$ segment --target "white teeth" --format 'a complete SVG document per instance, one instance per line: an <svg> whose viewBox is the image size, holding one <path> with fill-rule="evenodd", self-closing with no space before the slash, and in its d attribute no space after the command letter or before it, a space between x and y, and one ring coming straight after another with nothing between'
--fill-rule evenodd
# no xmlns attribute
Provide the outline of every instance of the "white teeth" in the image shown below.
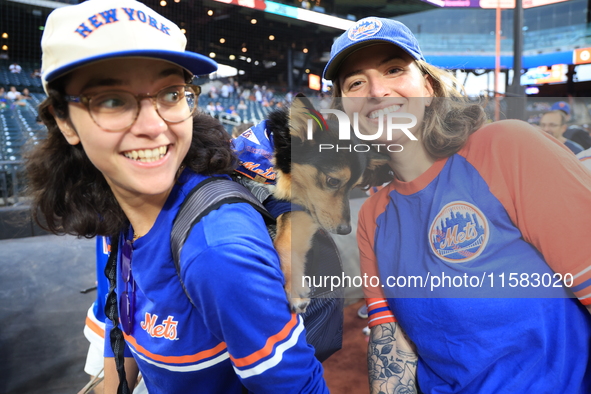
<svg viewBox="0 0 591 394"><path fill-rule="evenodd" d="M135 150L124 152L124 156L130 159L143 162L151 162L156 161L160 159L166 155L168 148L167 146L163 146L156 148L152 149L140 150Z"/></svg>
<svg viewBox="0 0 591 394"><path fill-rule="evenodd" d="M377 118L382 116L386 114L398 111L401 107L401 105L394 105L375 111L371 112L368 117L371 119Z"/></svg>

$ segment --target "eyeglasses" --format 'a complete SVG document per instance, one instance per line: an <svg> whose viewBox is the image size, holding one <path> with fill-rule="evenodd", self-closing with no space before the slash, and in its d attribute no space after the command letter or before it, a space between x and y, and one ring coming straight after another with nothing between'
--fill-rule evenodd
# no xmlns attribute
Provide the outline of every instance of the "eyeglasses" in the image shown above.
<svg viewBox="0 0 591 394"><path fill-rule="evenodd" d="M130 335L133 324L133 316L135 308L135 282L132 275L131 262L133 249L131 240L126 240L122 248L121 265L121 274L123 278L125 286L125 290L120 297L119 309L120 313L120 322L126 335ZM131 286L131 291L128 290Z"/></svg>
<svg viewBox="0 0 591 394"><path fill-rule="evenodd" d="M197 108L197 98L201 92L200 86L192 85L177 85L164 88L154 95L148 94L135 95L127 91L119 90L106 91L92 95L64 96L65 101L84 104L94 122L103 129L109 131L120 131L130 127L134 124L139 114L141 100L148 98L152 101L156 111L163 120L169 123L180 123L191 117Z"/></svg>
<svg viewBox="0 0 591 394"><path fill-rule="evenodd" d="M542 128L557 128L562 126L564 124L548 123L541 123L538 125Z"/></svg>

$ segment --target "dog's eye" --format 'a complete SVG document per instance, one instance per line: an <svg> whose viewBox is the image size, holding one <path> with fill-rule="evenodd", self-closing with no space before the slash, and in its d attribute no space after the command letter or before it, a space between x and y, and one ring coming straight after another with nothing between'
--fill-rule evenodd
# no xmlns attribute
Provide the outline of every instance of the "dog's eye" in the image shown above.
<svg viewBox="0 0 591 394"><path fill-rule="evenodd" d="M336 178L334 178L327 176L326 181L326 183L329 187L334 188L338 188L340 185L340 180Z"/></svg>

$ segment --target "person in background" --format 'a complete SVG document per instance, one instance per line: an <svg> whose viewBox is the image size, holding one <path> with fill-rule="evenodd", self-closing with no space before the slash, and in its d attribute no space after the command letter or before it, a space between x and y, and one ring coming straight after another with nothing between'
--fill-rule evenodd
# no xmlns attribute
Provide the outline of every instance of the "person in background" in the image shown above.
<svg viewBox="0 0 591 394"><path fill-rule="evenodd" d="M108 280L104 273L110 250L110 242L107 237L96 236L96 259L97 297L95 301L88 310L84 328L84 334L90 343L84 368L84 370L90 377L90 381L94 383L94 393L103 393L104 387L102 380L104 376L104 348L105 326L105 306L109 285Z"/></svg>
<svg viewBox="0 0 591 394"><path fill-rule="evenodd" d="M4 87L0 87L0 109L3 109L7 107L6 94L5 89Z"/></svg>
<svg viewBox="0 0 591 394"><path fill-rule="evenodd" d="M591 137L588 133L583 126L575 125L570 125L567 129L563 134L565 138L580 145L583 149L587 149L591 148Z"/></svg>
<svg viewBox="0 0 591 394"><path fill-rule="evenodd" d="M27 102L32 99L32 96L31 96L29 91L28 88L24 88L23 91L16 102L16 105L23 106L27 106Z"/></svg>
<svg viewBox="0 0 591 394"><path fill-rule="evenodd" d="M234 98L235 96L235 89L234 84L232 79L230 79L228 83L228 94L229 98Z"/></svg>
<svg viewBox="0 0 591 394"><path fill-rule="evenodd" d="M16 100L20 99L21 95L21 93L17 91L16 87L14 86L10 86L10 88L8 92L5 95L6 98L12 100Z"/></svg>
<svg viewBox="0 0 591 394"><path fill-rule="evenodd" d="M22 68L18 63L14 62L9 67L9 72L12 73L16 74L21 73L22 69Z"/></svg>
<svg viewBox="0 0 591 394"><path fill-rule="evenodd" d="M245 99L240 99L239 104L238 102L237 109L240 110L247 110L248 107L247 106L244 100Z"/></svg>
<svg viewBox="0 0 591 394"><path fill-rule="evenodd" d="M368 17L357 22L334 41L323 78L333 81L334 106L358 121L359 133L374 137L373 143L396 148L388 151L388 164L367 171L361 186L387 185L366 200L360 211L357 231L362 275L371 278L364 285L371 332L368 353L368 368L371 393L543 393L560 392L576 394L591 393L591 243L587 240L591 229L591 175L562 143L522 121L510 120L488 123L483 108L472 102L454 86L461 86L450 74L426 62L415 35L403 24L391 19ZM563 278L566 287L540 288L542 278ZM519 277L515 286L501 287L500 278ZM452 285L452 279L471 278L465 287ZM393 123L409 126L377 134Z"/></svg>
<svg viewBox="0 0 591 394"><path fill-rule="evenodd" d="M22 98L27 100L32 99L32 97L28 88L25 87L22 92L21 95Z"/></svg>
<svg viewBox="0 0 591 394"><path fill-rule="evenodd" d="M262 103L263 99L263 94L260 88L256 85L254 87L254 93L255 101L259 103Z"/></svg>
<svg viewBox="0 0 591 394"><path fill-rule="evenodd" d="M228 115L233 116L239 116L238 113L237 113L234 105L230 105L230 107L224 112Z"/></svg>
<svg viewBox="0 0 591 394"><path fill-rule="evenodd" d="M561 136L581 146L583 150L591 148L591 138L584 125L580 125L575 122L571 110L571 106L567 102L561 101L553 104L550 109L552 111L562 111L565 115L565 122L568 126ZM576 145L572 145L576 149Z"/></svg>
<svg viewBox="0 0 591 394"><path fill-rule="evenodd" d="M564 111L560 110L552 110L545 113L540 120L539 126L542 130L555 138L569 148L574 154L578 154L579 152L583 151L583 147L576 143L564 137L564 133L567 131L567 117Z"/></svg>
<svg viewBox="0 0 591 394"><path fill-rule="evenodd" d="M229 82L228 84L227 82L223 84L220 90L220 96L223 98L228 98L230 97Z"/></svg>
<svg viewBox="0 0 591 394"><path fill-rule="evenodd" d="M196 109L200 87L191 84L194 76L214 72L218 65L208 57L185 50L186 38L178 26L142 3L132 0L89 0L77 5L57 8L49 15L41 42L43 85L48 96L38 110L48 129L47 138L30 150L26 164L33 215L43 228L58 234L70 233L80 237L111 236L111 255L106 268L112 289L107 298L105 333L105 394L130 393L140 371L150 394L189 393L328 393L321 364L306 341L302 317L291 313L284 291L279 259L261 215L247 203L225 204L196 222L184 243L180 255L183 270L177 274L170 241L173 222L187 195L200 183L213 177L230 178L236 162L226 131L216 120ZM99 29L93 29L88 16L95 16L104 22ZM141 17L153 22L142 24Z"/></svg>
<svg viewBox="0 0 591 394"><path fill-rule="evenodd" d="M105 308L109 287L109 280L104 274L111 248L110 238L102 236L96 236L96 257L97 297L95 301L88 310L84 328L84 335L90 343L84 368L84 370L90 377L90 383L86 386L86 390L82 390L79 394L85 394L91 392L98 394L102 394L104 391L103 373L104 365L105 323L106 317L105 312ZM134 394L146 394L147 392L142 378L134 390ZM88 390L91 386L93 391Z"/></svg>
<svg viewBox="0 0 591 394"><path fill-rule="evenodd" d="M217 99L218 97L217 89L215 85L211 84L210 89L208 93L208 97L213 100Z"/></svg>
<svg viewBox="0 0 591 394"><path fill-rule="evenodd" d="M240 86L238 81L234 81L233 83L234 91L234 98L240 98L242 94L242 87Z"/></svg>
<svg viewBox="0 0 591 394"><path fill-rule="evenodd" d="M564 101L560 101L555 103L550 107L550 111L562 111L565 115L566 124L570 122L572 117L571 114L571 108L569 104Z"/></svg>
<svg viewBox="0 0 591 394"><path fill-rule="evenodd" d="M583 151L577 154L576 156L585 167L591 171L591 148L588 149Z"/></svg>

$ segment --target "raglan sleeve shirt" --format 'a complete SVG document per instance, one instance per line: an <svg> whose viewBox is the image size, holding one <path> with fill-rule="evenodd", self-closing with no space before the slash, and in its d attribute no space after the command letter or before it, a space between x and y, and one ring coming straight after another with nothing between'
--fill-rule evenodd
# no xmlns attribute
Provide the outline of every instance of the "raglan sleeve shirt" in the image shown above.
<svg viewBox="0 0 591 394"><path fill-rule="evenodd" d="M520 231L524 240L536 248L553 271L559 273L582 304L587 306L591 305L591 243L589 237L591 226L591 174L563 144L524 122L509 120L492 123L475 132L458 154L464 157L480 174L487 184L492 194L500 201L513 223ZM377 218L389 202L388 194L391 190L388 186L366 201L359 215L358 241L360 251L361 271L369 276L378 275L378 266L374 251L374 240ZM386 303L380 287L364 287L368 305L370 327L381 323L395 320Z"/></svg>
<svg viewBox="0 0 591 394"><path fill-rule="evenodd" d="M523 239L534 246L543 256L546 262L554 272L561 274L566 284L583 305L591 306L591 243L588 236L591 231L591 173L583 166L566 146L532 126L520 121L509 120L490 124L479 131L460 152L481 174L494 194L502 204L515 225L521 232Z"/></svg>
<svg viewBox="0 0 591 394"><path fill-rule="evenodd" d="M380 324L397 322L386 300L379 281L378 282L379 274L376 258L374 251L374 236L376 229L376 219L379 213L384 210L389 200L388 195L389 187L385 187L369 198L363 205L359 213L358 227L357 232L357 238L360 254L361 274L367 277L364 287L364 293L368 310L368 326L371 328Z"/></svg>

